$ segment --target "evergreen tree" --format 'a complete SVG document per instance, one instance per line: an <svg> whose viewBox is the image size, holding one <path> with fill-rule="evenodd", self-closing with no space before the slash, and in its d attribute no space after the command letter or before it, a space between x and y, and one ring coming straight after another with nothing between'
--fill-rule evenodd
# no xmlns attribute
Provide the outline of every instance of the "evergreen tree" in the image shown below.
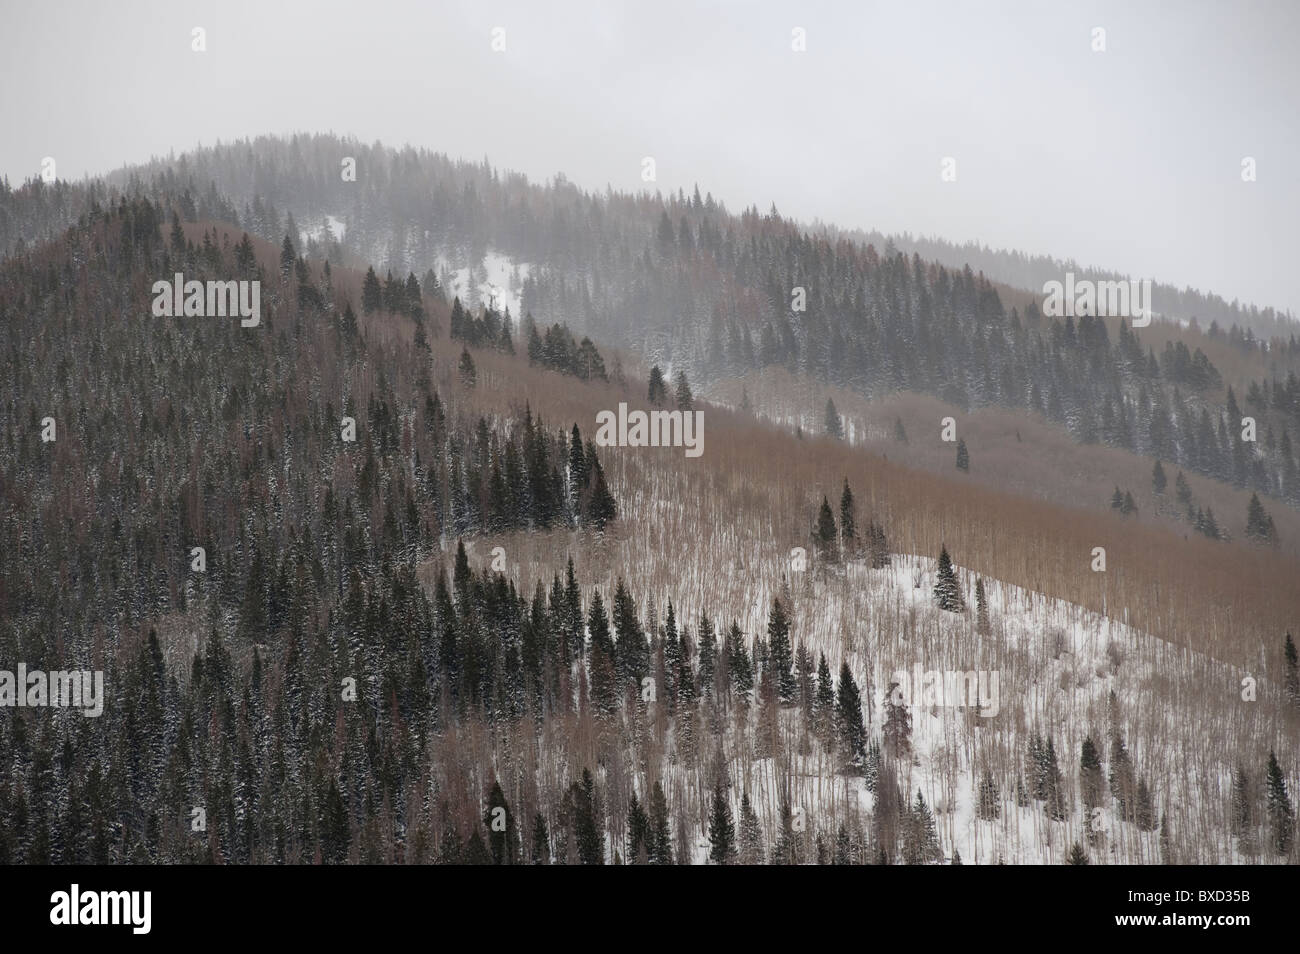
<svg viewBox="0 0 1300 954"><path fill-rule="evenodd" d="M1151 794L1144 778L1138 782L1134 819L1139 829L1145 832L1155 831L1156 826L1156 816Z"/></svg>
<svg viewBox="0 0 1300 954"><path fill-rule="evenodd" d="M746 792L742 797L740 816L740 837L739 860L742 865L758 865L763 863L764 855L760 823Z"/></svg>
<svg viewBox="0 0 1300 954"><path fill-rule="evenodd" d="M716 864L723 865L731 863L736 855L735 832L730 808L719 784L715 785L709 823L709 840L711 844L710 860Z"/></svg>
<svg viewBox="0 0 1300 954"><path fill-rule="evenodd" d="M1289 631L1285 634L1284 651L1284 691L1286 699L1292 707L1300 710L1300 659L1297 654L1297 648Z"/></svg>
<svg viewBox="0 0 1300 954"><path fill-rule="evenodd" d="M866 757L866 732L862 716L860 692L846 660L841 667L836 707L838 735L843 749L849 762L859 767Z"/></svg>
<svg viewBox="0 0 1300 954"><path fill-rule="evenodd" d="M458 369L462 385L467 389L472 390L476 384L476 371L475 364L467 348L463 348L459 362Z"/></svg>
<svg viewBox="0 0 1300 954"><path fill-rule="evenodd" d="M662 373L658 365L654 365L650 372L648 390L648 401L651 405L658 406L662 405L667 399L667 386Z"/></svg>
<svg viewBox="0 0 1300 954"><path fill-rule="evenodd" d="M942 854L932 813L925 801L919 789L904 825L904 862L909 865L928 864L941 860Z"/></svg>
<svg viewBox="0 0 1300 954"><path fill-rule="evenodd" d="M1167 479L1160 460L1157 459L1154 465L1152 477L1152 485L1153 493L1157 496L1163 496L1167 486Z"/></svg>
<svg viewBox="0 0 1300 954"><path fill-rule="evenodd" d="M797 685L793 671L793 655L789 633L789 623L784 606L779 598L774 598L769 615L767 631L771 664L776 680L776 690L782 704L793 701Z"/></svg>
<svg viewBox="0 0 1300 954"><path fill-rule="evenodd" d="M824 652L823 652L819 659L814 705L814 720L817 727L817 735L828 744L832 737L832 731L836 724L836 696L835 687Z"/></svg>
<svg viewBox="0 0 1300 954"><path fill-rule="evenodd" d="M1068 864L1073 865L1086 865L1090 864L1087 852L1077 840L1072 846L1068 858Z"/></svg>
<svg viewBox="0 0 1300 954"><path fill-rule="evenodd" d="M897 417L894 429L894 437L896 441L905 445L909 443L908 439L901 417Z"/></svg>
<svg viewBox="0 0 1300 954"><path fill-rule="evenodd" d="M550 847L547 826L544 816L539 810L535 815L533 831L532 864L537 865L545 865L550 864Z"/></svg>
<svg viewBox="0 0 1300 954"><path fill-rule="evenodd" d="M911 751L911 717L903 698L899 684L892 681L886 694L885 705L885 718L882 730L886 751L892 758L899 759L908 756Z"/></svg>
<svg viewBox="0 0 1300 954"><path fill-rule="evenodd" d="M584 768L581 784L575 782L571 790L576 813L575 830L580 863L584 865L604 865L604 847L594 789L594 781L589 770Z"/></svg>
<svg viewBox="0 0 1300 954"><path fill-rule="evenodd" d="M651 829L649 817L640 803L634 790L630 798L627 821L628 837L628 863L648 864L651 841Z"/></svg>
<svg viewBox="0 0 1300 954"><path fill-rule="evenodd" d="M711 696L715 687L715 677L717 662L717 646L713 623L702 609L699 622L699 674L700 690L704 696Z"/></svg>
<svg viewBox="0 0 1300 954"><path fill-rule="evenodd" d="M956 468L964 472L969 472L970 466L970 462L968 450L964 439L959 439L956 452Z"/></svg>
<svg viewBox="0 0 1300 954"><path fill-rule="evenodd" d="M856 549L856 524L855 505L852 492L846 479L844 483L840 504L840 531L845 551L851 554Z"/></svg>
<svg viewBox="0 0 1300 954"><path fill-rule="evenodd" d="M1269 821L1270 845L1278 855L1286 855L1290 850L1294 834L1294 815L1283 774L1274 752L1271 750L1266 771L1266 813Z"/></svg>
<svg viewBox="0 0 1300 954"><path fill-rule="evenodd" d="M1246 533L1247 537L1262 543L1272 544L1276 542L1276 531L1272 518L1267 513L1260 502L1257 494L1253 493L1248 506L1246 525Z"/></svg>
<svg viewBox="0 0 1300 954"><path fill-rule="evenodd" d="M1081 745L1080 768L1080 786L1082 803L1089 812L1093 809L1102 805L1105 794L1105 786L1099 754L1091 736L1087 736Z"/></svg>
<svg viewBox="0 0 1300 954"><path fill-rule="evenodd" d="M672 865L672 851L669 827L669 815L666 798L660 781L656 781L652 793L650 805L650 832L649 859L651 864Z"/></svg>
<svg viewBox="0 0 1300 954"><path fill-rule="evenodd" d="M694 409L694 399L684 371L678 371L675 377L675 396L677 409L687 413Z"/></svg>
<svg viewBox="0 0 1300 954"><path fill-rule="evenodd" d="M499 782L495 779L488 800L488 807L483 820L488 830L488 843L492 858L492 863L498 865L515 863L518 846L518 840L513 816L510 811Z"/></svg>
<svg viewBox="0 0 1300 954"><path fill-rule="evenodd" d="M815 541L819 549L827 554L830 559L835 559L834 547L837 536L837 531L833 515L827 498L824 496L819 512L815 534Z"/></svg>
<svg viewBox="0 0 1300 954"><path fill-rule="evenodd" d="M838 412L832 399L828 398L824 418L824 431L827 436L837 439L843 439L844 435L842 418Z"/></svg>
<svg viewBox="0 0 1300 954"><path fill-rule="evenodd" d="M934 598L936 603L941 610L960 613L965 611L965 604L950 556L944 545L941 550L938 562L936 582L934 586Z"/></svg>
<svg viewBox="0 0 1300 954"><path fill-rule="evenodd" d="M991 633L991 624L988 609L985 589L982 578L977 578L975 593L977 608L977 632L981 635L987 635Z"/></svg>
<svg viewBox="0 0 1300 954"><path fill-rule="evenodd" d="M995 820L1000 817L1000 794L995 780L990 770L985 768L982 775L978 791L977 806L977 817L981 820L988 821Z"/></svg>
<svg viewBox="0 0 1300 954"><path fill-rule="evenodd" d="M283 278L287 279L289 275L293 270L297 257L294 245L291 240L290 236L286 234L283 241L280 257L280 271Z"/></svg>
<svg viewBox="0 0 1300 954"><path fill-rule="evenodd" d="M379 310L382 306L382 291L380 283L372 266L364 277L362 300L364 314L369 315Z"/></svg>
<svg viewBox="0 0 1300 954"><path fill-rule="evenodd" d="M1238 840L1238 849L1247 856L1253 855L1256 850L1255 835L1256 821L1253 789L1248 776L1243 767L1239 766L1233 778L1231 813L1231 832Z"/></svg>

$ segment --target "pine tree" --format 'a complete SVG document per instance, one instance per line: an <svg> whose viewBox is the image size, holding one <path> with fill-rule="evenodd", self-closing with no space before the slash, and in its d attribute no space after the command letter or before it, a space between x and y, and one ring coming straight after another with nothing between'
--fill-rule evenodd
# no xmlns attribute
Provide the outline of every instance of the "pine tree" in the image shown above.
<svg viewBox="0 0 1300 954"><path fill-rule="evenodd" d="M714 626L706 612L702 610L699 622L699 689L702 695L711 697L715 689L717 666L717 643Z"/></svg>
<svg viewBox="0 0 1300 954"><path fill-rule="evenodd" d="M1289 631L1285 634L1284 651L1285 670L1284 675L1284 690L1286 699L1293 708L1300 710L1300 661L1297 654L1297 648Z"/></svg>
<svg viewBox="0 0 1300 954"><path fill-rule="evenodd" d="M934 598L936 603L941 610L960 613L966 609L952 562L945 545L938 560L937 577L934 587Z"/></svg>
<svg viewBox="0 0 1300 954"><path fill-rule="evenodd" d="M817 734L827 745L832 740L836 714L836 698L835 687L825 655L820 653L813 709Z"/></svg>
<svg viewBox="0 0 1300 954"><path fill-rule="evenodd" d="M740 839L739 862L744 865L759 865L763 863L764 857L760 824L747 793L742 796L740 815Z"/></svg>
<svg viewBox="0 0 1300 954"><path fill-rule="evenodd" d="M580 863L584 865L604 865L604 848L595 795L594 782L589 769L584 768L581 784L575 782L571 789L576 814L575 823L575 831Z"/></svg>
<svg viewBox="0 0 1300 954"><path fill-rule="evenodd" d="M769 615L767 631L771 664L776 680L776 691L782 703L789 703L793 701L797 687L793 669L793 656L789 633L789 623L784 606L779 598L774 598Z"/></svg>
<svg viewBox="0 0 1300 954"><path fill-rule="evenodd" d="M873 738L869 743L863 769L864 783L867 791L875 793L880 774L882 757L880 744Z"/></svg>
<svg viewBox="0 0 1300 954"><path fill-rule="evenodd" d="M968 450L964 439L959 439L956 454L956 468L964 472L969 472L970 466L970 462Z"/></svg>
<svg viewBox="0 0 1300 954"><path fill-rule="evenodd" d="M975 593L977 608L977 633L987 636L991 633L991 624L988 609L985 589L982 578L977 578Z"/></svg>
<svg viewBox="0 0 1300 954"><path fill-rule="evenodd" d="M928 864L941 860L942 853L933 816L921 793L918 789L913 805L904 823L904 862L909 865Z"/></svg>
<svg viewBox="0 0 1300 954"><path fill-rule="evenodd" d="M1163 496L1167 486L1167 479L1161 461L1157 459L1154 465L1152 477L1152 482L1153 494L1157 496Z"/></svg>
<svg viewBox="0 0 1300 954"><path fill-rule="evenodd" d="M1120 816L1125 821L1134 821L1136 809L1136 780L1132 762L1121 735L1116 731L1112 734L1109 783L1112 796L1119 802Z"/></svg>
<svg viewBox="0 0 1300 954"><path fill-rule="evenodd" d="M846 553L851 554L856 550L856 519L854 498L846 478L844 484L840 504L840 533Z"/></svg>
<svg viewBox="0 0 1300 954"><path fill-rule="evenodd" d="M1238 840L1238 847L1242 854L1249 856L1254 854L1256 850L1255 835L1256 821L1253 789L1248 776L1243 767L1239 766L1233 778L1231 816L1231 825L1232 833Z"/></svg>
<svg viewBox="0 0 1300 954"><path fill-rule="evenodd" d="M515 864L518 842L513 815L511 814L499 781L494 780L483 821L488 830L488 841L493 864Z"/></svg>
<svg viewBox="0 0 1300 954"><path fill-rule="evenodd" d="M815 534L815 541L819 550L825 553L830 560L835 558L834 548L837 537L837 531L833 515L827 498L824 496L819 512Z"/></svg>
<svg viewBox="0 0 1300 954"><path fill-rule="evenodd" d="M892 758L899 759L906 757L911 751L911 717L903 698L899 684L892 681L886 693L885 706L885 718L882 730L884 738L885 749Z"/></svg>
<svg viewBox="0 0 1300 954"><path fill-rule="evenodd" d="M694 409L694 399L684 371L678 371L675 377L675 396L677 409L684 412L688 412Z"/></svg>
<svg viewBox="0 0 1300 954"><path fill-rule="evenodd" d="M1253 493L1248 506L1246 525L1246 534L1248 538L1264 543L1271 544L1275 543L1277 536L1273 520L1267 513L1260 502L1257 494Z"/></svg>
<svg viewBox="0 0 1300 954"><path fill-rule="evenodd" d="M546 821L542 814L539 810L535 815L533 831L532 864L537 865L545 865L550 864L550 849L549 838Z"/></svg>
<svg viewBox="0 0 1300 954"><path fill-rule="evenodd" d="M867 543L869 558L869 564L872 569L881 569L890 566L890 555L886 537L883 527L877 524L872 519L867 526Z"/></svg>
<svg viewBox="0 0 1300 954"><path fill-rule="evenodd" d="M1055 821L1064 820L1068 814L1062 777L1059 768L1052 738L1049 735L1043 754L1044 776L1044 808L1048 817Z"/></svg>
<svg viewBox="0 0 1300 954"><path fill-rule="evenodd" d="M990 770L986 767L983 771L978 791L977 804L977 816L980 820L991 821L1000 817L1000 795L997 784Z"/></svg>
<svg viewBox="0 0 1300 954"><path fill-rule="evenodd" d="M1068 856L1068 864L1073 865L1088 865L1090 862L1086 850L1077 840L1072 846Z"/></svg>
<svg viewBox="0 0 1300 954"><path fill-rule="evenodd" d="M472 390L476 384L476 371L475 364L467 348L463 348L458 367L460 377L462 385L467 389Z"/></svg>
<svg viewBox="0 0 1300 954"><path fill-rule="evenodd" d="M647 400L651 405L658 406L662 405L667 399L667 386L661 370L658 365L654 365L650 371Z"/></svg>
<svg viewBox="0 0 1300 954"><path fill-rule="evenodd" d="M847 661L843 661L841 667L836 706L838 735L848 761L855 766L861 766L866 755L866 732L862 716L860 691L853 677Z"/></svg>
<svg viewBox="0 0 1300 954"><path fill-rule="evenodd" d="M651 828L649 818L639 801L634 790L630 798L627 821L628 839L628 862L639 864L648 863L651 840Z"/></svg>
<svg viewBox="0 0 1300 954"><path fill-rule="evenodd" d="M585 519L598 531L603 531L607 525L617 517L617 504L612 494L608 489L604 475L598 461L596 461L594 477L592 481L591 494Z"/></svg>
<svg viewBox="0 0 1300 954"><path fill-rule="evenodd" d="M743 706L748 706L753 688L753 673L752 662L744 638L737 621L733 620L732 626L728 632L727 640L728 654L728 674L732 688Z"/></svg>
<svg viewBox="0 0 1300 954"><path fill-rule="evenodd" d="M838 412L832 399L828 398L824 418L824 431L827 436L837 439L843 439L844 435L842 418Z"/></svg>
<svg viewBox="0 0 1300 954"><path fill-rule="evenodd" d="M382 306L382 291L380 283L372 267L368 269L364 279L362 296L363 314L369 315L379 310Z"/></svg>
<svg viewBox="0 0 1300 954"><path fill-rule="evenodd" d="M1274 752L1270 751L1266 774L1267 791L1266 796L1266 813L1269 821L1270 845L1277 854L1286 855L1291 847L1294 834L1294 815L1283 774Z"/></svg>
<svg viewBox="0 0 1300 954"><path fill-rule="evenodd" d="M720 784L714 788L708 835L711 845L710 860L719 865L730 864L736 856L735 833L731 811Z"/></svg>
<svg viewBox="0 0 1300 954"><path fill-rule="evenodd" d="M672 850L669 826L669 813L666 799L661 783L656 780L651 796L649 818L650 816L650 841L648 854L651 864L672 865Z"/></svg>
<svg viewBox="0 0 1300 954"><path fill-rule="evenodd" d="M1092 809L1102 805L1105 794L1105 786L1099 754L1091 736L1087 736L1081 745L1080 768L1080 790L1082 803L1090 813Z"/></svg>
<svg viewBox="0 0 1300 954"><path fill-rule="evenodd" d="M901 417L897 417L894 429L894 437L896 441L905 445L909 443L908 439Z"/></svg>
<svg viewBox="0 0 1300 954"><path fill-rule="evenodd" d="M1148 832L1155 830L1156 826L1156 816L1151 794L1144 778L1138 781L1135 815L1135 822L1141 831Z"/></svg>
<svg viewBox="0 0 1300 954"><path fill-rule="evenodd" d="M294 246L289 235L286 234L283 241L280 257L280 271L283 278L287 279L289 275L293 270L297 257Z"/></svg>

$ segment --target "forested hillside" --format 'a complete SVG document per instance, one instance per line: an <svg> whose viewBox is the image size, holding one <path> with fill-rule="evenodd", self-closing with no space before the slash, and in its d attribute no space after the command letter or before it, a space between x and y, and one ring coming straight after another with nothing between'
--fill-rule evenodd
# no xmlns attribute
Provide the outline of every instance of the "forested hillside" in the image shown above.
<svg viewBox="0 0 1300 954"><path fill-rule="evenodd" d="M588 196L560 182L541 189L483 167L319 137L217 147L142 171L104 191L31 185L4 197L29 239L0 261L0 403L8 423L0 450L0 658L47 670L103 670L107 698L100 718L60 709L6 709L0 737L0 862L898 863L1294 861L1300 674L1293 638L1300 561L1275 539L1296 527L1293 433L1300 424L1299 345L1091 319L1058 321L985 277L839 239L832 244L774 215L730 215L707 197ZM978 423L943 469L849 437L828 388L877 408L906 395L959 409L1014 410L1068 440L1096 467L1146 454L1165 460L1170 513L1201 521L1191 539L1134 515L1119 485L1113 514L968 479L981 465ZM597 415L620 406L704 414L708 450L597 444ZM178 273L190 281L260 282L259 320L160 313L155 296ZM1251 536L1205 532L1205 506L1180 487L1178 469L1261 493ZM984 705L898 695L899 672L998 674L1001 695ZM517 266L522 315L475 291L489 251ZM826 433L811 433L774 411L787 396ZM339 180L338 147L358 158L357 182ZM1235 417L1256 414L1261 440L1243 442ZM314 224L328 215L347 225L342 243ZM888 440L910 447L900 411Z"/></svg>
<svg viewBox="0 0 1300 954"><path fill-rule="evenodd" d="M445 285L460 270L469 304L494 255L513 265L522 309L543 326L562 322L608 345L631 347L646 362L683 370L704 390L755 370L778 366L813 381L877 399L904 389L934 395L965 411L991 406L1027 410L1065 429L1076 441L1117 447L1300 506L1296 437L1300 435L1300 339L1292 332L1266 342L1222 310L1206 309L1205 329L1131 328L1124 318L1044 318L1035 289L1026 294L993 284L985 273L905 255L890 241L882 247L750 209L734 215L707 195L587 194L559 178L543 186L483 164L456 162L428 151L370 146L331 136L265 138L210 148L111 176L110 187L175 202L186 221L212 218L233 223L278 245L285 233L310 236L322 258L363 263ZM45 234L85 206L90 191L33 183L4 195L8 233ZM346 225L341 239L318 228L328 217ZM344 159L355 160L355 182L341 174ZM1255 420L1253 437L1245 433L1243 417ZM1205 530L1193 509L1188 525Z"/></svg>

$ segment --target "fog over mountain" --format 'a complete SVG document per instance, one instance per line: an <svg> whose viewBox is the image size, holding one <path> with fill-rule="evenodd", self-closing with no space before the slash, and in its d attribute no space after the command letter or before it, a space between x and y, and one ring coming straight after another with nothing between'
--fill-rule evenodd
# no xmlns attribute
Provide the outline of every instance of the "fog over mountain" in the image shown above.
<svg viewBox="0 0 1300 954"><path fill-rule="evenodd" d="M690 190L696 182L733 208L775 205L786 216L1049 255L1282 310L1300 311L1300 238L1287 211L1300 208L1300 132L1284 118L1300 113L1300 68L1293 53L1300 9L1288 2L1144 4L755 3L545 4L522 2L396 2L367 7L331 2L301 6L239 1L217 4L160 2L8 4L0 77L11 94L1 106L0 170L15 186L53 155L63 178L103 173L125 162L256 133L331 130L493 162L543 180L560 173L586 188ZM642 158L657 159L657 182L642 182ZM1241 182L1242 157L1256 159L1257 181ZM957 181L940 181L940 161L955 158ZM206 29L206 53L190 50L193 27ZM805 30L806 52L792 52L793 29ZM1093 52L1096 27L1105 29L1105 52ZM504 51L491 48L497 27L504 29Z"/></svg>

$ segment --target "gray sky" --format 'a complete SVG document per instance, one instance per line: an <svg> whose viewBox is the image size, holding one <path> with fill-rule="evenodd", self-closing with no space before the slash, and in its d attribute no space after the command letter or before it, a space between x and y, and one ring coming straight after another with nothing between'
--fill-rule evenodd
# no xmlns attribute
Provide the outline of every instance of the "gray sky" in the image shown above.
<svg viewBox="0 0 1300 954"><path fill-rule="evenodd" d="M0 0L0 170L16 185L53 155L60 178L77 178L194 145L262 133L328 130L480 159L545 180L559 171L584 188L640 189L641 157L656 158L659 188L711 191L735 210L752 203L796 217L1050 254L1300 312L1300 63L1300 2L1237 2L807 2L385 2L41 2ZM940 181L941 158L956 158L957 182ZM206 29L207 52L191 51L191 28ZM1242 183L1241 161L1255 157L1258 181ZM1106 52L1092 52L1092 28L1106 28ZM806 29L806 53L790 49L794 27ZM491 50L491 30L505 28L506 51Z"/></svg>

